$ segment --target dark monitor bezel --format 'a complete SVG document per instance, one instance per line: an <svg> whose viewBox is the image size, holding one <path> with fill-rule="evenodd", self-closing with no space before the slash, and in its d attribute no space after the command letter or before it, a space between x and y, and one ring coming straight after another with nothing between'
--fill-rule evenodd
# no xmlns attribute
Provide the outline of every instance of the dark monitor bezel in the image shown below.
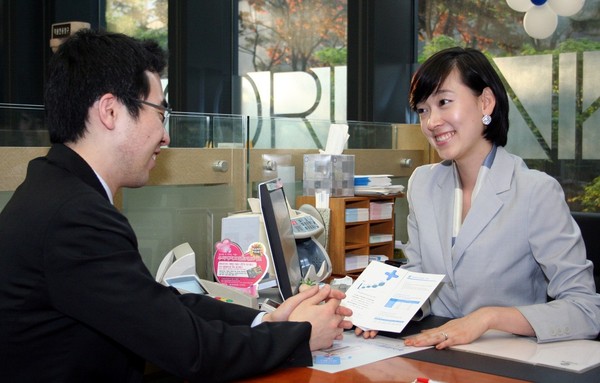
<svg viewBox="0 0 600 383"><path fill-rule="evenodd" d="M270 249L278 287L281 297L285 300L297 293L300 285L302 276L300 263L296 246L295 239L293 239L293 244L288 245L293 248L294 254L285 254L283 249L282 238L274 209L272 197L273 193L282 193L283 201L286 202L285 210L288 220L282 223L289 225L289 233L293 233L290 219L282 183L280 179L275 179L263 182L258 185L258 191L262 215L267 239ZM290 281L290 275L300 276L298 281Z"/></svg>

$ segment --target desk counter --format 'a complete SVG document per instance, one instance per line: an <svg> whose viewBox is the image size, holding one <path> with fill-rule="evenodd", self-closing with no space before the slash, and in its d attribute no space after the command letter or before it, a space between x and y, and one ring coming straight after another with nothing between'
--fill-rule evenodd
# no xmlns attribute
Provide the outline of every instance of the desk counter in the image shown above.
<svg viewBox="0 0 600 383"><path fill-rule="evenodd" d="M247 383L321 383L398 382L412 382L418 377L425 377L445 383L513 383L525 381L469 370L401 357L395 357L352 369L343 371L333 374L305 367L282 369L266 375L241 381Z"/></svg>
<svg viewBox="0 0 600 383"><path fill-rule="evenodd" d="M567 382L590 383L600 383L600 365L581 373L574 372L467 352L448 349L440 350L431 348L397 357L391 358L333 374L306 367L302 368L293 368L278 370L266 375L243 381L247 383L258 382L299 382L319 383L372 382L412 382L419 376L446 383L503 383L526 382L561 383ZM402 333L405 336L419 332L424 329L438 327L449 319L430 316L419 322L411 322ZM386 335L394 337L398 334L381 333L380 337Z"/></svg>

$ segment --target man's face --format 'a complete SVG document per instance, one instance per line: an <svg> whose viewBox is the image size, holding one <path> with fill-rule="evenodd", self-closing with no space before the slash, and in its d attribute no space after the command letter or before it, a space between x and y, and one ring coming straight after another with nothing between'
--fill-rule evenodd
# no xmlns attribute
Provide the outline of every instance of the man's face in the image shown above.
<svg viewBox="0 0 600 383"><path fill-rule="evenodd" d="M118 148L120 159L118 166L120 171L121 186L130 187L140 187L146 184L149 178L150 170L154 167L162 146L169 145L170 139L163 123L165 110L160 107L165 102L159 75L156 73L146 72L149 78L150 86L150 92L146 100L140 100L148 103L141 103L141 108L137 121L132 116L123 130L123 135Z"/></svg>

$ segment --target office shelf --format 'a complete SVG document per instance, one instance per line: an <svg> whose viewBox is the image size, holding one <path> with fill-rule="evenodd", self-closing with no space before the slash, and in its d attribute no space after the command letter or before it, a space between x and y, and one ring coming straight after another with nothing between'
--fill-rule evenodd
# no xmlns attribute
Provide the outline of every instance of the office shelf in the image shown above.
<svg viewBox="0 0 600 383"><path fill-rule="evenodd" d="M369 256L382 255L392 259L394 255L395 235L395 219L394 202L396 198L404 197L402 193L393 195L340 197L332 197L329 202L330 216L329 238L327 251L331 260L333 268L333 274L338 276L359 274L368 263ZM386 213L383 218L371 220L371 203L379 203L386 204ZM299 196L297 200L297 206L304 204L310 204L314 206L315 202L314 196ZM359 220L347 222L347 213L349 218ZM365 210L369 212L366 216L362 214Z"/></svg>

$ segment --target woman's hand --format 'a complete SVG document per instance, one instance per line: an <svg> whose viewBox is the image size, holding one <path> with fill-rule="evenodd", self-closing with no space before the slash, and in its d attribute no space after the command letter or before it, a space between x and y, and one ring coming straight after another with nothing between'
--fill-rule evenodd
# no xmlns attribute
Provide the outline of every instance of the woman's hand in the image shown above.
<svg viewBox="0 0 600 383"><path fill-rule="evenodd" d="M462 318L452 320L439 327L426 330L418 334L405 339L405 345L410 346L422 347L427 346L434 346L438 349L442 349L454 345L470 343L481 336L488 329L486 323L478 316L477 311Z"/></svg>
<svg viewBox="0 0 600 383"><path fill-rule="evenodd" d="M357 327L355 329L355 335L358 336L362 335L364 339L371 339L375 337L378 333L378 331L374 330L364 330Z"/></svg>
<svg viewBox="0 0 600 383"><path fill-rule="evenodd" d="M513 307L485 307L477 310L462 318L454 319L439 327L426 330L419 334L410 337L405 340L405 345L418 347L427 346L434 346L438 349L443 349L454 345L467 344L472 342L477 339L489 329L495 329L521 335L530 336L536 335L530 324L520 312L520 311Z"/></svg>

